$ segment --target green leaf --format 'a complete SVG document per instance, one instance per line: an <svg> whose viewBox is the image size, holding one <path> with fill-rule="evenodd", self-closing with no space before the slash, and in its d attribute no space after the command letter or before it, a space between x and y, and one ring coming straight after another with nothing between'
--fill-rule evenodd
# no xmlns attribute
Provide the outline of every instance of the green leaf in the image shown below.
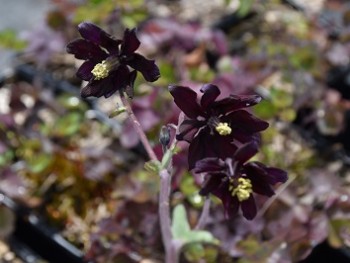
<svg viewBox="0 0 350 263"><path fill-rule="evenodd" d="M284 90L283 90L273 87L271 90L270 94L271 96L271 101L274 106L279 109L281 109L292 106L293 102L293 97L291 93Z"/></svg>
<svg viewBox="0 0 350 263"><path fill-rule="evenodd" d="M119 107L119 108L109 114L109 118L113 118L121 114L122 112L123 114L126 110L126 108L124 107Z"/></svg>
<svg viewBox="0 0 350 263"><path fill-rule="evenodd" d="M164 155L161 162L161 169L166 169L171 161L172 160L173 152L171 150L167 150Z"/></svg>
<svg viewBox="0 0 350 263"><path fill-rule="evenodd" d="M81 121L82 117L80 113L76 112L72 112L64 116L57 120L55 124L53 133L57 136L69 136L75 134L80 128Z"/></svg>
<svg viewBox="0 0 350 263"><path fill-rule="evenodd" d="M172 227L171 228L174 239L181 240L183 245L191 243L205 243L218 244L218 240L214 238L210 232L203 230L191 230L189 225L185 208L181 203L174 208L173 215Z"/></svg>
<svg viewBox="0 0 350 263"><path fill-rule="evenodd" d="M199 189L194 180L193 176L188 173L185 173L181 180L180 184L180 188L181 192L185 195L186 198L191 204L192 205L197 208L201 208L203 206L204 200L203 196L199 195Z"/></svg>
<svg viewBox="0 0 350 263"><path fill-rule="evenodd" d="M51 154L47 153L40 153L30 158L30 160L28 162L29 169L34 173L40 173L44 171L50 165L52 161L52 157Z"/></svg>
<svg viewBox="0 0 350 263"><path fill-rule="evenodd" d="M158 161L149 161L145 163L144 168L149 172L158 174L161 169L161 163Z"/></svg>
<svg viewBox="0 0 350 263"><path fill-rule="evenodd" d="M26 47L27 43L25 41L18 39L17 34L14 30L10 29L6 29L1 31L0 32L0 46L4 47L5 48L12 49L18 51L22 50Z"/></svg>
<svg viewBox="0 0 350 263"><path fill-rule="evenodd" d="M202 259L205 255L205 250L202 244L194 243L196 244L190 244L186 246L184 254L185 254L186 259L190 261L191 262L197 262Z"/></svg>
<svg viewBox="0 0 350 263"><path fill-rule="evenodd" d="M277 116L278 115L278 111L275 106L271 103L271 101L266 100L262 100L260 103L253 108L255 114L259 117L263 119L271 119Z"/></svg>
<svg viewBox="0 0 350 263"><path fill-rule="evenodd" d="M243 17L247 15L251 9L252 6L254 2L254 0L240 0L239 3L240 1L239 7L237 11L238 16Z"/></svg>
<svg viewBox="0 0 350 263"><path fill-rule="evenodd" d="M171 228L174 239L178 239L181 240L186 241L188 233L191 231L190 226L188 222L185 208L181 203L174 208L173 213L173 219Z"/></svg>

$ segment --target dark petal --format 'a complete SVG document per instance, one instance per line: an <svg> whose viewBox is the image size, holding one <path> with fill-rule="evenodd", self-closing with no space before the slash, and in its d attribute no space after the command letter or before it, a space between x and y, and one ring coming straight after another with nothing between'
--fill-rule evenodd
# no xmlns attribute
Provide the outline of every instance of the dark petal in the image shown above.
<svg viewBox="0 0 350 263"><path fill-rule="evenodd" d="M89 61L86 61L81 65L76 74L77 76L78 77L86 81L88 81L92 79L93 78L93 74L91 72L96 64L94 62L87 60Z"/></svg>
<svg viewBox="0 0 350 263"><path fill-rule="evenodd" d="M242 143L254 142L260 145L261 139L261 137L259 133L253 133L255 134L245 132L245 131L238 129L234 129L231 133L229 137L231 137L231 138L239 141Z"/></svg>
<svg viewBox="0 0 350 263"><path fill-rule="evenodd" d="M191 142L196 133L198 132L199 128L205 125L205 122L192 119L184 119L181 123L178 130L178 134L176 135L176 139L179 140L184 140L188 142Z"/></svg>
<svg viewBox="0 0 350 263"><path fill-rule="evenodd" d="M113 39L110 35L97 26L91 23L85 22L78 24L78 30L83 38L90 41L96 45L101 46L105 48L112 54L118 54L119 52L119 44L121 44L121 40L117 40Z"/></svg>
<svg viewBox="0 0 350 263"><path fill-rule="evenodd" d="M127 61L126 64L127 64L134 69L142 73L142 74L146 81L153 82L157 80L160 76L160 72L158 66L156 65L154 60L149 60L142 56L142 55L135 53L132 57L132 59Z"/></svg>
<svg viewBox="0 0 350 263"><path fill-rule="evenodd" d="M99 97L103 96L107 98L109 97L118 90L125 88L125 85L126 87L129 76L129 71L127 67L120 66L117 70L113 72L107 77L101 80L93 80L88 83L81 91L81 96L84 98L92 96L93 97Z"/></svg>
<svg viewBox="0 0 350 263"><path fill-rule="evenodd" d="M268 177L270 177L263 166L259 166L256 162L250 162L244 166L241 172L246 174L249 179L251 180L252 184L253 191L256 193L270 197L271 196L275 194L273 187L272 189L272 184L269 182L270 178Z"/></svg>
<svg viewBox="0 0 350 263"><path fill-rule="evenodd" d="M208 173L223 172L227 169L226 168L225 162L218 158L214 157L208 157L210 158L205 158L196 162L195 167L193 171L196 173Z"/></svg>
<svg viewBox="0 0 350 263"><path fill-rule="evenodd" d="M246 200L241 202L241 207L243 214L243 215L246 219L251 220L255 217L257 213L257 209L253 195L252 195Z"/></svg>
<svg viewBox="0 0 350 263"><path fill-rule="evenodd" d="M174 101L177 106L183 111L186 116L192 119L196 119L199 116L203 116L204 114L201 108L197 102L197 93L191 89L187 87L182 86L170 85L169 87L169 91L174 98Z"/></svg>
<svg viewBox="0 0 350 263"><path fill-rule="evenodd" d="M130 72L127 86L126 87L125 91L129 98L133 98L134 94L134 83L137 75L137 71L133 70L135 71Z"/></svg>
<svg viewBox="0 0 350 263"><path fill-rule="evenodd" d="M228 115L221 118L219 119L223 122L228 122L231 127L233 131L237 129L246 133L250 134L259 132L264 130L268 128L269 124L266 122L256 117L250 113L244 110L238 110L233 112Z"/></svg>
<svg viewBox="0 0 350 263"><path fill-rule="evenodd" d="M286 171L273 167L268 167L263 164L259 162L250 162L245 165L245 169L247 169L253 173L253 172L264 173L264 175L268 183L272 185L279 183L283 183L287 181L288 179L288 175Z"/></svg>
<svg viewBox="0 0 350 263"><path fill-rule="evenodd" d="M123 42L121 46L121 54L124 55L129 56L135 52L138 48L140 46L140 42L137 37L136 34L136 30L134 29L131 30L127 29L124 32Z"/></svg>
<svg viewBox="0 0 350 263"><path fill-rule="evenodd" d="M244 108L249 107L250 107L257 104L261 101L261 97L257 95L230 95L230 96L224 99L214 102L212 106L211 107L221 114L226 114L233 111Z"/></svg>
<svg viewBox="0 0 350 263"><path fill-rule="evenodd" d="M232 144L230 136L210 135L210 129L207 127L203 129L195 136L190 144L188 153L189 171L195 167L196 162L202 159L209 157L215 157L223 159L223 160L229 157L233 156L237 148L234 144Z"/></svg>
<svg viewBox="0 0 350 263"><path fill-rule="evenodd" d="M249 142L251 143L247 143L240 147L236 152L234 156L234 159L238 161L238 162L242 164L244 163L254 156L258 151L258 144L255 142Z"/></svg>
<svg viewBox="0 0 350 263"><path fill-rule="evenodd" d="M207 84L203 86L200 91L204 93L201 99L200 103L203 109L206 109L208 105L209 105L214 102L216 98L220 95L220 91L218 87L214 85L210 84Z"/></svg>
<svg viewBox="0 0 350 263"><path fill-rule="evenodd" d="M224 208L224 210L225 218L230 219L237 215L240 205L240 203L237 198L231 195L228 188L228 183L224 184L222 184L221 187L214 190L213 193L216 196L222 201Z"/></svg>
<svg viewBox="0 0 350 263"><path fill-rule="evenodd" d="M130 74L130 72L128 68L125 66L122 65L118 67L118 69L114 72L110 74L113 74L112 77L113 88L110 90L106 91L105 95L104 93L105 98L107 98L109 97L118 90L122 90L126 88L127 85L130 85L130 80L131 82L134 74L133 72L131 77Z"/></svg>
<svg viewBox="0 0 350 263"><path fill-rule="evenodd" d="M111 76L106 78L101 80L91 80L81 91L81 96L82 98L93 97L100 97L104 95L106 91L107 90L111 90L112 88Z"/></svg>
<svg viewBox="0 0 350 263"><path fill-rule="evenodd" d="M68 44L65 50L69 53L74 54L77 59L88 60L88 59L92 60L96 62L100 62L108 57L108 54L105 52L100 48L94 44L86 40L82 39L76 39Z"/></svg>
<svg viewBox="0 0 350 263"><path fill-rule="evenodd" d="M200 191L199 194L204 196L207 195L212 192L219 187L222 183L222 179L223 179L225 175L221 174L216 174L214 175L207 175Z"/></svg>
<svg viewBox="0 0 350 263"><path fill-rule="evenodd" d="M267 167L269 168L266 168L266 171L269 176L269 182L270 184L283 183L287 181L288 179L288 173L285 171L281 169L271 167Z"/></svg>

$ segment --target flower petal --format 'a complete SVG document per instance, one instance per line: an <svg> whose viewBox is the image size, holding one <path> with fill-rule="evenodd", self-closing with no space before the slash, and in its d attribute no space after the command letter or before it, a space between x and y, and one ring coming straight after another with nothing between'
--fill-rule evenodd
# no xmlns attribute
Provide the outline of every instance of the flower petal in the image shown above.
<svg viewBox="0 0 350 263"><path fill-rule="evenodd" d="M221 185L222 181L222 178L225 176L222 174L217 174L213 175L207 175L200 191L199 192L200 195L207 195L212 192Z"/></svg>
<svg viewBox="0 0 350 263"><path fill-rule="evenodd" d="M196 119L199 115L203 116L204 114L201 108L197 102L197 93L191 89L187 87L182 86L170 85L169 87L169 91L173 97L174 99L175 104L183 111L186 116L192 119Z"/></svg>
<svg viewBox="0 0 350 263"><path fill-rule="evenodd" d="M184 140L188 142L191 142L193 138L198 131L199 128L205 125L205 122L192 119L184 119L181 123L178 130L178 134L176 135L176 139L179 140Z"/></svg>
<svg viewBox="0 0 350 263"><path fill-rule="evenodd" d="M125 90L126 93L129 98L133 98L134 94L134 83L137 75L137 71L134 70L130 72L129 77Z"/></svg>
<svg viewBox="0 0 350 263"><path fill-rule="evenodd" d="M76 74L77 76L78 77L86 81L88 81L92 79L93 78L93 74L91 72L96 64L94 62L87 60L89 61L86 61L81 65Z"/></svg>
<svg viewBox="0 0 350 263"><path fill-rule="evenodd" d="M272 167L268 167L267 166L266 171L269 176L269 183L274 184L279 183L283 183L287 181L288 180L288 176L287 172L281 169L276 168Z"/></svg>
<svg viewBox="0 0 350 263"><path fill-rule="evenodd" d="M244 163L254 156L258 151L258 146L256 142L251 142L245 144L238 149L233 158L242 164Z"/></svg>
<svg viewBox="0 0 350 263"><path fill-rule="evenodd" d="M205 109L212 103L214 102L216 98L220 95L220 91L218 87L212 84L206 84L199 90L204 93L202 96L200 103L202 108Z"/></svg>
<svg viewBox="0 0 350 263"><path fill-rule="evenodd" d="M252 195L246 200L241 202L241 207L243 214L243 215L246 219L251 220L256 216L257 212L257 208L256 206L254 197Z"/></svg>
<svg viewBox="0 0 350 263"><path fill-rule="evenodd" d="M81 91L81 96L84 98L92 96L95 97L99 97L103 96L106 98L110 97L110 96L118 90L125 88L125 87L128 83L129 77L129 73L130 73L127 67L121 66L114 72L112 72L110 76L101 80L93 80L88 83Z"/></svg>
<svg viewBox="0 0 350 263"><path fill-rule="evenodd" d="M224 122L228 122L230 125L233 131L237 129L246 133L250 134L259 132L264 130L268 128L269 124L266 122L256 117L250 113L244 110L237 110L222 118L220 120Z"/></svg>
<svg viewBox="0 0 350 263"><path fill-rule="evenodd" d="M142 56L142 55L136 53L132 55L132 59L127 61L126 64L138 71L141 72L146 81L153 82L157 80L160 76L160 72L158 66L156 65L154 60L149 60Z"/></svg>
<svg viewBox="0 0 350 263"><path fill-rule="evenodd" d="M233 111L244 108L249 107L250 107L257 104L261 101L261 97L257 95L230 95L230 96L226 98L219 101L214 102L212 106L213 109L222 114L226 114Z"/></svg>
<svg viewBox="0 0 350 263"><path fill-rule="evenodd" d="M96 45L101 46L108 50L111 54L118 54L119 52L119 45L123 41L113 39L112 36L107 33L99 27L91 23L85 22L83 22L78 25L78 30L83 38L89 41L90 41Z"/></svg>
<svg viewBox="0 0 350 263"><path fill-rule="evenodd" d="M279 183L283 183L287 181L288 179L288 174L284 170L273 167L268 167L261 163L256 161L252 162L250 162L245 165L245 169L246 169L251 173L264 174L264 178L265 177L267 182L272 185Z"/></svg>
<svg viewBox="0 0 350 263"><path fill-rule="evenodd" d="M82 98L93 97L100 97L104 95L106 91L106 89L110 90L112 85L111 84L111 77L107 77L107 78L100 80L91 80L81 91L81 96Z"/></svg>
<svg viewBox="0 0 350 263"><path fill-rule="evenodd" d="M249 162L248 164L244 165L243 170L247 175L247 177L251 180L252 184L253 191L256 193L270 197L271 196L275 194L274 190L272 187L273 183L272 185L269 181L270 180L270 176L267 172L264 165L257 162Z"/></svg>
<svg viewBox="0 0 350 263"><path fill-rule="evenodd" d="M81 59L85 60L89 59L95 61L95 62L99 62L107 58L108 57L107 53L102 50L101 48L90 42L86 40L82 39L76 39L68 44L66 48L67 53L74 54L77 59Z"/></svg>
<svg viewBox="0 0 350 263"><path fill-rule="evenodd" d="M112 82L113 88L104 94L105 98L107 98L109 97L118 90L121 90L126 88L126 86L130 85L130 83L134 77L130 77L134 74L130 74L130 73L129 69L125 66L122 66L122 65L113 73Z"/></svg>
<svg viewBox="0 0 350 263"><path fill-rule="evenodd" d="M195 136L190 144L189 149L188 155L189 169L190 170L194 168L197 161L201 160L208 157L215 157L223 159L227 158L229 156L233 156L237 148L231 141L232 140L229 136L211 135L210 131L211 130L207 127L203 129Z"/></svg>
<svg viewBox="0 0 350 263"><path fill-rule="evenodd" d="M136 34L136 29L131 29L133 30L127 29L124 32L123 42L121 46L121 54L128 56L129 56L135 52L138 48L140 46L140 42L137 37Z"/></svg>
<svg viewBox="0 0 350 263"><path fill-rule="evenodd" d="M218 197L222 201L224 209L225 218L230 219L237 215L240 206L240 202L238 201L237 197L232 196L228 188L228 183L224 184L223 184L218 188L213 191L213 194Z"/></svg>
<svg viewBox="0 0 350 263"><path fill-rule="evenodd" d="M205 158L196 162L195 167L193 171L196 173L213 173L222 172L226 170L226 167L225 162L220 159L215 157L210 157L212 158Z"/></svg>

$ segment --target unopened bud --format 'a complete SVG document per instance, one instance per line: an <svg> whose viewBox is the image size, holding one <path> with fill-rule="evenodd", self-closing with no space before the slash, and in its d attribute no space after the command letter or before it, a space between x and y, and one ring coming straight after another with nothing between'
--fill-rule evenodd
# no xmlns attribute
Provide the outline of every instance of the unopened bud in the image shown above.
<svg viewBox="0 0 350 263"><path fill-rule="evenodd" d="M168 145L170 141L170 128L167 126L162 126L160 133L159 141L165 149Z"/></svg>

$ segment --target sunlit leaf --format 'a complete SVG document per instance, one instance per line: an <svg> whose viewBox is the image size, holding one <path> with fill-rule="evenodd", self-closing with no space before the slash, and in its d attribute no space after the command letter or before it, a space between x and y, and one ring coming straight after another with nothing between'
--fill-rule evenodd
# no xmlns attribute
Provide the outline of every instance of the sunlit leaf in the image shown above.
<svg viewBox="0 0 350 263"><path fill-rule="evenodd" d="M251 9L252 6L254 2L254 0L240 0L239 3L239 7L237 11L237 14L242 17L243 17L248 14Z"/></svg>
<svg viewBox="0 0 350 263"><path fill-rule="evenodd" d="M190 225L189 225L185 208L182 204L175 206L173 213L173 216L172 227L171 227L174 238L182 241L183 244L194 243L198 242L201 243L201 242L206 243L218 244L218 240L216 240L210 232L202 230L191 230Z"/></svg>
<svg viewBox="0 0 350 263"><path fill-rule="evenodd" d="M183 205L178 205L174 208L173 212L172 225L171 227L174 238L175 239L186 241L188 233L191 231L188 221L185 208Z"/></svg>
<svg viewBox="0 0 350 263"><path fill-rule="evenodd" d="M43 171L50 165L52 160L52 156L49 154L43 153L39 153L41 154L37 154L31 158L30 159L28 165L29 165L29 169L34 173L39 173Z"/></svg>
<svg viewBox="0 0 350 263"><path fill-rule="evenodd" d="M15 50L19 51L24 49L26 47L27 43L24 41L19 39L15 31L10 29L6 29L2 31L0 31L0 46L6 48Z"/></svg>
<svg viewBox="0 0 350 263"><path fill-rule="evenodd" d="M199 195L199 187L195 184L194 177L187 173L182 177L182 179L180 183L180 188L181 192L185 195L186 199L195 207L200 208L203 206L204 200L203 196Z"/></svg>
<svg viewBox="0 0 350 263"><path fill-rule="evenodd" d="M284 90L276 88L272 88L270 93L271 97L271 101L274 106L279 109L291 106L293 102L293 96L288 92Z"/></svg>
<svg viewBox="0 0 350 263"><path fill-rule="evenodd" d="M75 134L79 130L81 123L82 117L80 113L76 112L72 112L58 119L54 126L54 130L53 133L57 136L69 136Z"/></svg>

